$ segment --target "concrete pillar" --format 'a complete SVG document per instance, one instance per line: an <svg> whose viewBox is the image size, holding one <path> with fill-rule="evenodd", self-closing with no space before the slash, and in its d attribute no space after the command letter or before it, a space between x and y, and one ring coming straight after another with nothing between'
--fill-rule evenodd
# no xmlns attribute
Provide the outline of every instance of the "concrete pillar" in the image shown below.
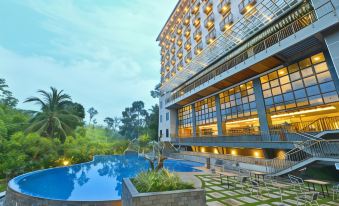
<svg viewBox="0 0 339 206"><path fill-rule="evenodd" d="M270 117L267 116L264 100L263 93L261 85L260 78L257 78L253 80L253 84L256 102L256 106L257 108L260 126L261 134L267 134L263 136L265 137L268 137L269 131L269 126L271 123ZM263 139L267 141L270 139Z"/></svg>
<svg viewBox="0 0 339 206"><path fill-rule="evenodd" d="M324 38L326 45L328 49L328 53L327 54L325 53L326 57L330 56L331 61L334 68L336 73L336 78L338 78L339 70L339 27L338 25L323 33ZM333 75L332 72L334 72L333 70L331 73L333 77ZM333 69L333 68L331 69L332 71Z"/></svg>
<svg viewBox="0 0 339 206"><path fill-rule="evenodd" d="M192 109L192 131L193 129L192 134L193 135L191 136L196 137L196 118L195 111L195 107L194 103L191 105Z"/></svg>
<svg viewBox="0 0 339 206"><path fill-rule="evenodd" d="M219 95L217 95L219 94L215 95L216 109L217 122L218 136L222 136L223 135L222 120L221 112L220 101Z"/></svg>

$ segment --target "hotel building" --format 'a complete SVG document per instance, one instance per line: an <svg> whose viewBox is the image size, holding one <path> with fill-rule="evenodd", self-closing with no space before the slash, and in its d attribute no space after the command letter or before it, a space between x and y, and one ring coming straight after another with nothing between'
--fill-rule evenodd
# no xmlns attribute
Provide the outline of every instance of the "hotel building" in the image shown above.
<svg viewBox="0 0 339 206"><path fill-rule="evenodd" d="M292 150L297 142L302 142L313 138L336 139L336 132L339 128L339 82L338 78L339 66L339 1L335 0L179 0L157 39L161 48L161 71L159 133L161 141L170 142L183 150L196 154L214 154L263 159L273 159Z"/></svg>

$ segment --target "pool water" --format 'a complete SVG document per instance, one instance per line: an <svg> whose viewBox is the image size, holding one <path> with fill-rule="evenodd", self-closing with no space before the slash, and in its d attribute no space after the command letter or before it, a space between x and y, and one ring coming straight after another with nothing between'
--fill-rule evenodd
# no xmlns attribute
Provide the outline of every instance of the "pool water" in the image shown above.
<svg viewBox="0 0 339 206"><path fill-rule="evenodd" d="M149 167L149 162L143 158L129 155L125 156L116 155L114 156L96 156L93 161L86 163L64 167L38 171L19 176L10 181L9 186L14 190L21 193L32 196L55 200L86 201L90 201L117 200L121 199L122 182L123 178L129 178L134 177L139 173L148 169ZM164 167L171 171L182 172L195 172L200 171L194 168L195 167L203 166L203 164L189 161L168 159L164 163Z"/></svg>

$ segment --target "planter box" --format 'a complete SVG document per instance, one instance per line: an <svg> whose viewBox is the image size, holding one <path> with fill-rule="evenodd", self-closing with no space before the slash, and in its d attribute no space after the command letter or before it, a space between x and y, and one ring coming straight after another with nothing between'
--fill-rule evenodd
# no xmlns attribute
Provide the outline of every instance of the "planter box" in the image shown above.
<svg viewBox="0 0 339 206"><path fill-rule="evenodd" d="M204 189L194 189L180 190L160 192L140 193L138 192L133 184L128 178L123 179L122 192L122 206L155 206L153 205L162 206L188 206L192 205L197 206L206 206L206 198Z"/></svg>

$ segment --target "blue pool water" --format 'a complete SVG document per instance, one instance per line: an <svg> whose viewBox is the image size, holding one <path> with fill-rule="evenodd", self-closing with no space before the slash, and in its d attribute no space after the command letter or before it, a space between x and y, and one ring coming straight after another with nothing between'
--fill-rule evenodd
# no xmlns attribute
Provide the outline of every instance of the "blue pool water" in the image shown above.
<svg viewBox="0 0 339 206"><path fill-rule="evenodd" d="M148 169L149 165L148 161L143 158L135 156L123 156L118 155L114 156L96 156L93 161L86 163L71 166L38 171L19 176L10 181L9 185L13 190L32 196L55 200L91 201L112 200L117 200L121 199L122 179L125 178L135 177L139 173ZM192 172L199 171L193 167L204 166L200 163L180 160L167 159L164 163L164 167L172 171L181 172Z"/></svg>

